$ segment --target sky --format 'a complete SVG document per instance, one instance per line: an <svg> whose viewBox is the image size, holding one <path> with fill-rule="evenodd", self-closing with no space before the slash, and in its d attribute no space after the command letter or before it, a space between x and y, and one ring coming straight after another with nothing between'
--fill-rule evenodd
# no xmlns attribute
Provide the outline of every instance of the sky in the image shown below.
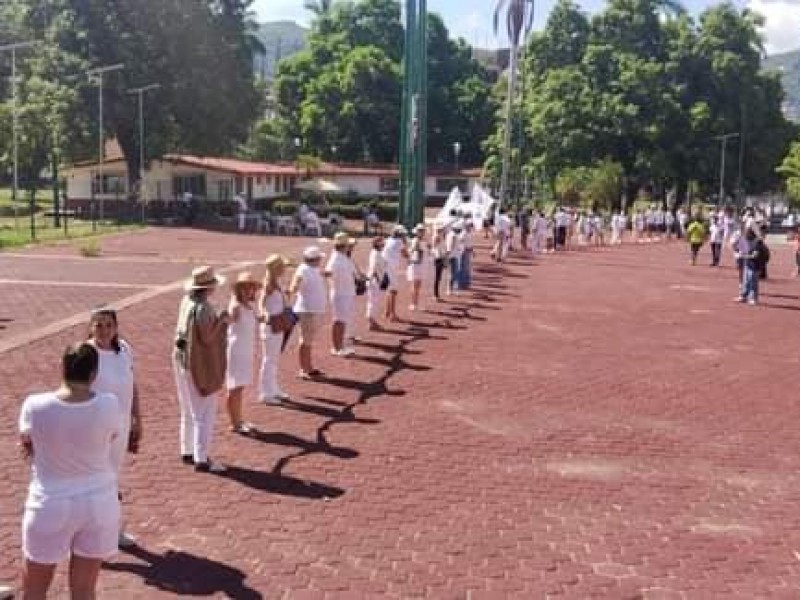
<svg viewBox="0 0 800 600"><path fill-rule="evenodd" d="M470 43L482 47L496 47L502 42L493 34L492 23L493 7L497 0L428 0L428 10L442 15L451 34L463 37ZM800 0L732 0L739 6L747 6L765 17L766 21L763 33L767 52L773 54L800 48ZM303 0L255 0L253 7L261 21L292 20L302 25L308 25L310 14L303 7ZM540 29L556 0L540 0L536 2L537 15L535 27ZM683 0L684 6L694 14L716 3L710 0ZM587 11L596 11L604 5L604 0L585 0L578 3Z"/></svg>

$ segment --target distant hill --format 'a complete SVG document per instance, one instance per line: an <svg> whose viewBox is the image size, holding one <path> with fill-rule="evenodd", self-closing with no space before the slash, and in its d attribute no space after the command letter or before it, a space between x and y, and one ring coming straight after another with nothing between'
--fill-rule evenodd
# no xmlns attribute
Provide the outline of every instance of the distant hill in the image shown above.
<svg viewBox="0 0 800 600"><path fill-rule="evenodd" d="M254 67L257 73L267 79L272 79L277 63L282 59L290 56L305 48L308 30L292 21L277 21L260 24L258 35L266 50L265 56L256 58Z"/></svg>
<svg viewBox="0 0 800 600"><path fill-rule="evenodd" d="M762 68L768 71L776 71L781 74L783 85L786 95L784 106L784 111L787 117L796 122L800 122L800 50L776 55L765 58Z"/></svg>

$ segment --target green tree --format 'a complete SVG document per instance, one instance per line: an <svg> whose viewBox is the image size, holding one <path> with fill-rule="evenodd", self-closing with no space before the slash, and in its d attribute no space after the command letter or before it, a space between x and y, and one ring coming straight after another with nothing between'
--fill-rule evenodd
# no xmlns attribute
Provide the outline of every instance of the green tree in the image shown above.
<svg viewBox="0 0 800 600"><path fill-rule="evenodd" d="M794 142L791 146L789 152L777 168L777 173L781 175L785 182L787 193L792 202L796 205L800 204L800 142Z"/></svg>

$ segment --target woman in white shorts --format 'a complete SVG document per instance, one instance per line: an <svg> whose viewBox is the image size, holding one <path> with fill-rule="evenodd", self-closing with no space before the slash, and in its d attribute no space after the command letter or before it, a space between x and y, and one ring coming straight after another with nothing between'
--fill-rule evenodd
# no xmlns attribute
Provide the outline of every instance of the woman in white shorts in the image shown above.
<svg viewBox="0 0 800 600"><path fill-rule="evenodd" d="M117 552L120 514L116 471L113 458L113 445L122 432L123 424L118 401L114 395L92 392L91 386L97 375L99 357L94 345L83 343L66 349L62 359L62 383L58 390L29 396L23 403L19 421L20 443L23 453L32 463L31 478L22 525L22 540L25 559L23 579L24 599L45 599L58 564L69 557L69 588L73 598L94 598L101 563Z"/></svg>
<svg viewBox="0 0 800 600"><path fill-rule="evenodd" d="M89 342L97 349L99 357L98 372L91 390L97 393L109 393L117 396L123 425L121 435L116 439L112 449L114 462L118 478L126 452L136 453L141 439L142 431L138 391L134 377L134 364L132 348L127 342L119 337L117 315L115 310L110 308L98 308L92 312L90 323L91 328ZM119 548L133 547L137 541L121 529L119 536Z"/></svg>
<svg viewBox="0 0 800 600"><path fill-rule="evenodd" d="M408 259L407 278L411 286L411 301L409 309L412 313L418 309L420 293L424 276L425 254L425 225L419 224L413 229L414 235L410 243L408 250Z"/></svg>
<svg viewBox="0 0 800 600"><path fill-rule="evenodd" d="M315 246L310 246L303 253L303 262L295 272L289 288L289 293L296 296L293 310L298 316L300 329L299 354L300 369L297 377L307 381L325 374L312 366L313 344L321 326L327 308L326 289L324 278L320 270L321 263L325 255Z"/></svg>
<svg viewBox="0 0 800 600"><path fill-rule="evenodd" d="M382 254L384 246L384 238L379 236L374 238L372 242L372 248L369 255L367 274L368 279L366 316L369 322L370 331L380 331L382 328L378 321L380 308L383 302L386 290L389 285L389 280L386 268L386 262Z"/></svg>

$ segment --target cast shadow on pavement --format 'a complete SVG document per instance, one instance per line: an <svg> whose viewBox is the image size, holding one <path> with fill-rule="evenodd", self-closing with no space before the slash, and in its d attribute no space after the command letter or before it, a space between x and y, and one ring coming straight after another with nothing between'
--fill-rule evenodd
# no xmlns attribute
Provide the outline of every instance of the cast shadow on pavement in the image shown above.
<svg viewBox="0 0 800 600"><path fill-rule="evenodd" d="M332 446L323 441L322 443L309 441L294 435L282 432L266 432L256 431L251 433L248 437L261 442L281 446L298 448L310 452L322 453L336 458L345 459L352 459L359 456L359 451L349 448ZM353 422L365 422L354 418Z"/></svg>
<svg viewBox="0 0 800 600"><path fill-rule="evenodd" d="M776 309L794 311L800 311L800 306L796 306L784 304L777 304L760 302L758 306L771 309Z"/></svg>
<svg viewBox="0 0 800 600"><path fill-rule="evenodd" d="M221 478L230 479L253 489L279 495L318 500L324 500L341 497L345 492L342 488L311 481L307 481L283 474L275 469L271 472L259 471L237 466L229 466L226 472L219 475ZM312 454L320 451L316 449L301 450L301 454Z"/></svg>
<svg viewBox="0 0 800 600"><path fill-rule="evenodd" d="M139 546L123 551L145 563L125 562L104 563L103 570L132 574L142 578L145 585L180 596L219 596L240 600L258 600L264 598L263 594L246 585L246 574L240 570L222 563L181 551L167 550L163 555L155 554ZM148 597L145 592L141 597Z"/></svg>

